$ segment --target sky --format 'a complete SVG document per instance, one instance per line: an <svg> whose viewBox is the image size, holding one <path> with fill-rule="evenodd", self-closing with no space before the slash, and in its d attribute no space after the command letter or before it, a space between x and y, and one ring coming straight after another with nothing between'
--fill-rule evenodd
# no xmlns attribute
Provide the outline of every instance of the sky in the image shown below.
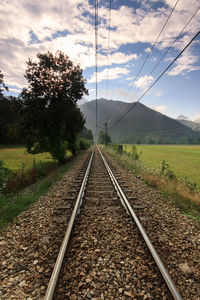
<svg viewBox="0 0 200 300"><path fill-rule="evenodd" d="M110 25L109 24L109 0L99 0L98 19L98 98L102 98L131 102L136 101L163 71L200 29L200 9L157 67L152 74L152 70L200 5L200 0L179 0L168 22L156 42L158 36L177 0L148 1L144 0L111 0ZM89 91L89 95L85 97L87 101L95 99L95 57L94 0L48 0L44 1L38 0L0 0L0 69L4 75L4 80L10 91L7 95L18 95L23 87L27 87L27 82L24 76L28 57L36 61L36 54L50 51L54 53L58 50L64 51L75 64L79 64L83 70L83 75L87 81L86 85ZM195 40L157 83L139 102L168 116L175 118L180 115L184 115L193 120L200 120L200 34ZM148 54L149 56L140 74L136 76ZM150 50L155 43L154 50ZM108 44L108 35L111 36Z"/></svg>

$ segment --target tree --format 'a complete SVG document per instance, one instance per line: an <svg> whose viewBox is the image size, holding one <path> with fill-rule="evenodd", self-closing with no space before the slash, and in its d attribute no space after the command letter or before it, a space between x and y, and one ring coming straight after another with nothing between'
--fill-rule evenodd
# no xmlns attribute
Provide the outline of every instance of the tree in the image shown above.
<svg viewBox="0 0 200 300"><path fill-rule="evenodd" d="M4 97L3 96L3 92L2 94L3 90L7 90L8 92L8 88L4 83L4 79L3 81L4 76L1 71L0 69L0 98Z"/></svg>
<svg viewBox="0 0 200 300"><path fill-rule="evenodd" d="M77 136L84 126L85 120L77 105L77 101L82 98L83 95L89 93L85 87L85 81L82 75L82 71L79 65L75 66L68 56L59 51L54 55L50 52L37 54L38 61L36 62L29 59L27 63L27 68L25 76L29 84L28 88L24 88L18 99L14 104L16 109L20 112L21 120L20 126L22 135L26 138L26 146L29 153L37 153L47 151L51 153L52 157L57 159L63 163L67 147L75 155L77 148Z"/></svg>
<svg viewBox="0 0 200 300"><path fill-rule="evenodd" d="M106 135L104 131L100 131L99 134L98 138L99 142L99 144L105 144L106 142ZM109 134L107 134L107 143L111 143L111 138Z"/></svg>
<svg viewBox="0 0 200 300"><path fill-rule="evenodd" d="M82 138L93 141L93 134L91 130L89 129L87 129L84 125L84 127L80 134L80 138Z"/></svg>

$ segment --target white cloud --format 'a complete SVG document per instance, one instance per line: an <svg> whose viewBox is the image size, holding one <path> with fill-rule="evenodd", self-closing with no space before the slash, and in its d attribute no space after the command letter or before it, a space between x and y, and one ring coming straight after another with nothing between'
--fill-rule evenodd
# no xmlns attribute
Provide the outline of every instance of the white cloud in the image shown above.
<svg viewBox="0 0 200 300"><path fill-rule="evenodd" d="M167 106L165 105L158 105L160 106L153 107L151 108L158 112L162 112L167 109Z"/></svg>
<svg viewBox="0 0 200 300"><path fill-rule="evenodd" d="M147 47L145 50L146 53L150 53L151 52L151 48Z"/></svg>
<svg viewBox="0 0 200 300"><path fill-rule="evenodd" d="M9 92L13 92L19 94L21 91L21 89L17 88L9 88Z"/></svg>
<svg viewBox="0 0 200 300"><path fill-rule="evenodd" d="M100 82L107 79L107 71L109 71L109 75L109 79L116 79L120 77L129 73L130 71L128 69L124 68L117 67L115 68L110 68L109 70L106 68L102 71L97 74L98 75L97 78L98 82ZM88 81L88 83L92 83L96 81L96 71L90 78Z"/></svg>
<svg viewBox="0 0 200 300"><path fill-rule="evenodd" d="M162 91L157 91L155 94L156 97L159 97L163 95L165 93Z"/></svg>
<svg viewBox="0 0 200 300"><path fill-rule="evenodd" d="M138 88L144 88L153 82L154 78L153 76L149 76L145 75L146 76L141 77L137 80L134 82L134 85Z"/></svg>
<svg viewBox="0 0 200 300"><path fill-rule="evenodd" d="M1 37L0 42L0 67L4 74L6 83L12 85L23 86L27 83L23 76L25 71L26 65L25 63L28 57L34 58L37 52L63 50L75 62L81 64L81 67L85 69L95 65L94 54L94 26L91 21L94 21L94 10L93 6L89 4L89 0L57 0L55 5L55 0L47 0L42 2L38 0L33 1L29 0L7 0L1 1L0 18ZM133 53L126 54L119 51L120 47L129 43L148 43L153 44L172 7L174 4L174 0L164 0L168 7L164 7L157 10L146 9L145 5L137 9L122 5L117 9L112 9L111 14L111 21L110 44L111 51L110 58L110 64L121 64L138 59L137 54ZM174 37L178 34L194 11L199 5L199 0L193 0L191 5L191 0L181 0L179 3L160 39L156 46L162 49L170 44ZM99 49L100 53L98 56L99 66L107 66L107 57L102 53L106 53L108 40L108 32L107 28L108 22L108 8L102 5L99 9ZM200 18L194 18L191 23L187 28L186 33L174 46L179 49L191 38L200 24ZM174 70L174 75L186 70L182 65L178 70ZM66 32L65 36L55 37L58 32ZM35 43L32 37L33 33L41 43ZM194 70L196 61L190 63L190 70Z"/></svg>
<svg viewBox="0 0 200 300"><path fill-rule="evenodd" d="M176 65L173 69L168 72L168 75L173 76L174 76L187 73L192 71L199 70L200 70L200 69L199 65L195 64L198 62L198 56L192 55L192 53L188 51L184 53L183 54L178 60Z"/></svg>

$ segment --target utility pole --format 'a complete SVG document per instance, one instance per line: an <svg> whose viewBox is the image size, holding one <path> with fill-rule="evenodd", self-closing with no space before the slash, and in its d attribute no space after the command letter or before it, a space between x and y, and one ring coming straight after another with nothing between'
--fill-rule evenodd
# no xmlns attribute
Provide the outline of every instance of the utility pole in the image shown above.
<svg viewBox="0 0 200 300"><path fill-rule="evenodd" d="M105 122L105 144L107 148L108 140L108 124L109 123Z"/></svg>

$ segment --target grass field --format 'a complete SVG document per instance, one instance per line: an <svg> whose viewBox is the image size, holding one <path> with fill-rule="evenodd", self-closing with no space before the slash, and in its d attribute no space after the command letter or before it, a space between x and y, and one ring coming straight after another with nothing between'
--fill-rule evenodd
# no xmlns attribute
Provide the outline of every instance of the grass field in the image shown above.
<svg viewBox="0 0 200 300"><path fill-rule="evenodd" d="M178 178L182 179L186 176L188 180L196 182L200 189L200 146L198 145L137 145L138 152L143 151L141 156L141 160L144 165L148 167L155 168L159 168L162 160L169 164L170 169L173 170ZM132 145L124 145L124 151L131 152Z"/></svg>
<svg viewBox="0 0 200 300"><path fill-rule="evenodd" d="M27 169L31 168L32 164L33 164L33 160L35 160L35 163L42 163L42 164L54 162L56 161L52 159L50 153L31 154L27 153L26 149L22 147L12 147L8 148L0 148L0 160L4 160L5 166L13 171L16 171L22 168L22 164L25 164L24 168ZM70 153L67 153L67 156L70 156Z"/></svg>

